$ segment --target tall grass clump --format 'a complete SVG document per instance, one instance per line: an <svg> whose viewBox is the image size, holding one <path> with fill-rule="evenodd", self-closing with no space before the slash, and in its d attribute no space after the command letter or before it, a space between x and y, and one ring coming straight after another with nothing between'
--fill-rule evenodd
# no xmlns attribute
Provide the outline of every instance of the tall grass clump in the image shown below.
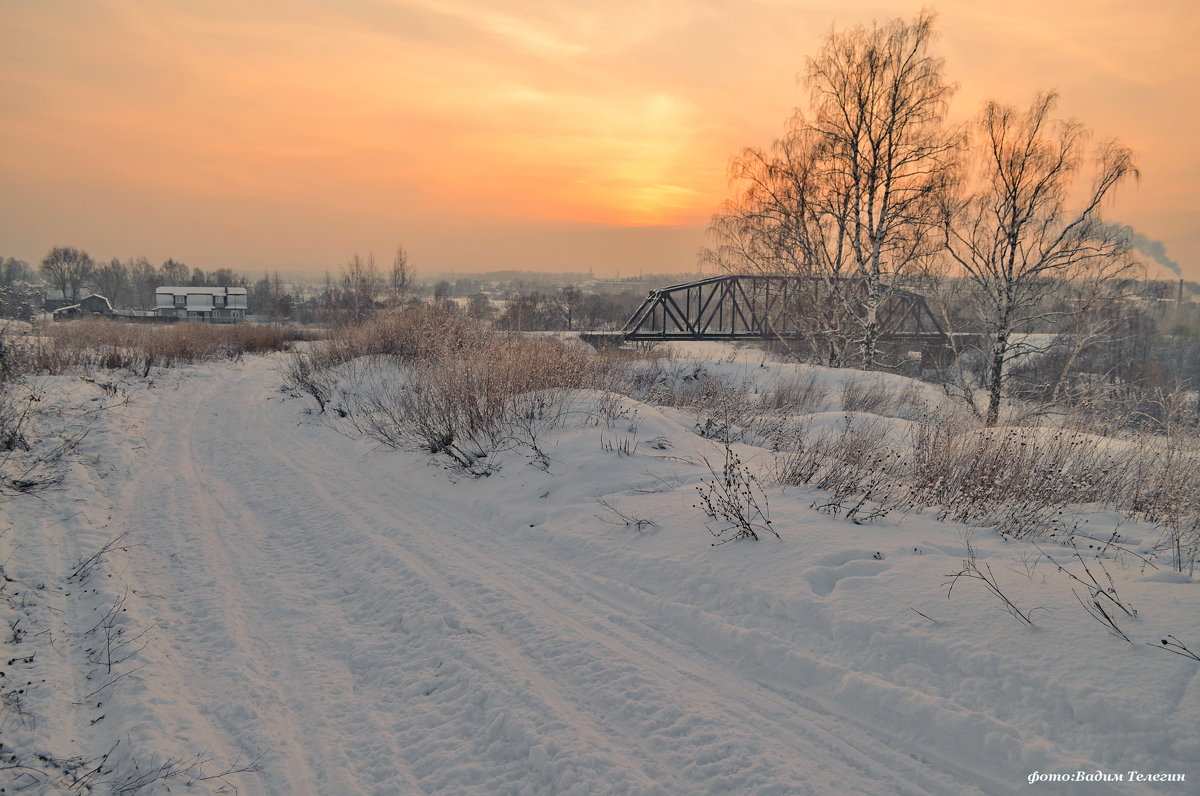
<svg viewBox="0 0 1200 796"><path fill-rule="evenodd" d="M90 431L99 410L106 408L104 403L92 406L84 413L68 412L59 400L46 400L47 395L40 385L31 356L31 326L26 323L0 322L0 501L9 493L30 493L62 482L65 475L60 463Z"/></svg>
<svg viewBox="0 0 1200 796"><path fill-rule="evenodd" d="M1130 449L1125 445L1059 429L973 427L964 419L943 415L932 415L910 424L909 438L904 444L890 440L878 423L850 423L839 434L826 430L801 440L781 457L780 477L785 483L810 485L831 492L841 502L852 497L864 497L885 508L906 511L930 509L942 520L989 527L1016 537L1034 537L1052 530L1063 509L1070 504L1113 502L1120 497L1131 462Z"/></svg>
<svg viewBox="0 0 1200 796"><path fill-rule="evenodd" d="M1129 468L1136 457L1136 449L1122 442L1058 428L1019 427L974 429L941 419L917 424L913 430L912 473L905 485L909 492L908 501L916 507L936 507L940 519L992 527L1015 536L1039 536L1054 529L1064 509L1070 504L1117 503L1122 497Z"/></svg>
<svg viewBox="0 0 1200 796"><path fill-rule="evenodd" d="M886 416L917 419L928 414L929 410L926 393L918 382L908 379L902 387L889 384L880 377L854 376L843 381L841 391L842 410L849 412L864 412Z"/></svg>
<svg viewBox="0 0 1200 796"><path fill-rule="evenodd" d="M553 341L492 332L470 318L431 305L416 305L359 325L343 327L294 356L287 375L292 386L311 395L324 410L339 386L351 397L343 411L362 432L390 448L414 448L445 456L457 467L477 475L488 472L490 456L507 445L523 445L538 453L539 433L563 415L565 390L603 387L609 381L615 360Z"/></svg>
<svg viewBox="0 0 1200 796"><path fill-rule="evenodd" d="M814 369L805 373L797 374L779 381L772 385L763 393L762 410L784 414L795 414L813 412L824 408L829 392L828 388L821 382L820 376Z"/></svg>

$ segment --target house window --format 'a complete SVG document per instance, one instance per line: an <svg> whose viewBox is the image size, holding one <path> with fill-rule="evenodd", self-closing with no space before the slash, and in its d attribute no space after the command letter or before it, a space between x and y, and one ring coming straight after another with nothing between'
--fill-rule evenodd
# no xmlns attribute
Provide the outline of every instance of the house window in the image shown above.
<svg viewBox="0 0 1200 796"><path fill-rule="evenodd" d="M226 300L225 296L214 296L214 307L221 308L225 307L226 304Z"/></svg>
<svg viewBox="0 0 1200 796"><path fill-rule="evenodd" d="M186 305L186 295L174 295L174 306L177 308L184 308Z"/></svg>

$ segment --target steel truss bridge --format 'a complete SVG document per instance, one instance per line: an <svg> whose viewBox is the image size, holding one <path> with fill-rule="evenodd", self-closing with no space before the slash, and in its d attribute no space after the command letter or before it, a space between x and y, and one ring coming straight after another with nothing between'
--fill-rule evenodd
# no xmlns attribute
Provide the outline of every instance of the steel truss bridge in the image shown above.
<svg viewBox="0 0 1200 796"><path fill-rule="evenodd" d="M845 280L835 283L810 277L774 275L722 275L654 290L626 324L622 332L627 341L695 340L761 340L815 337L832 332L821 330L820 311L828 312L828 306L817 308L820 301L859 302L864 297L860 282ZM882 342L911 342L919 344L947 345L950 339L922 296L909 290L890 290L879 315ZM840 290L842 295L832 296L833 290Z"/></svg>

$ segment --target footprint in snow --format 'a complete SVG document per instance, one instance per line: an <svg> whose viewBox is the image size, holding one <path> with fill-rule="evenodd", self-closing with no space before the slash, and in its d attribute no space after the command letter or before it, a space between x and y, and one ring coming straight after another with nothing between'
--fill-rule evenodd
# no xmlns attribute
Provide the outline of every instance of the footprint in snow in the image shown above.
<svg viewBox="0 0 1200 796"><path fill-rule="evenodd" d="M890 564L883 560L883 554L876 551L847 551L820 559L818 565L810 568L803 573L803 577L807 580L814 593L823 597L832 593L840 581L853 577L867 577L879 574L890 568Z"/></svg>

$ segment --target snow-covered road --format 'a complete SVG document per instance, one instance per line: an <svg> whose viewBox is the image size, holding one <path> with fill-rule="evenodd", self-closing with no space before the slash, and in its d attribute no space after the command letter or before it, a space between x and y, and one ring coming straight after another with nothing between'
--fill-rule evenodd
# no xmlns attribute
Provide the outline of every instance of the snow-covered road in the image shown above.
<svg viewBox="0 0 1200 796"><path fill-rule="evenodd" d="M553 548L518 543L480 516L434 494L444 473L398 469L396 457L367 455L365 448L318 424L302 423L298 401L281 401L274 370L254 360L240 367L201 371L142 406L140 434L149 442L116 503L147 546L130 576L145 591L178 679L169 689L153 688L164 724L195 715L193 731L205 720L208 752L217 759L260 757L259 774L242 776L251 793L293 794L480 793L965 793L981 782L933 754L916 756L906 743L832 712L799 681L769 689L693 639L676 637L642 616L662 614L654 595L553 556Z"/></svg>
<svg viewBox="0 0 1200 796"><path fill-rule="evenodd" d="M1132 559L1107 559L1121 595L1143 609L1124 625L1136 644L1113 639L1074 604L1070 581L1018 543L976 534L975 548L1016 602L1039 611L1036 626L1017 624L984 588L960 587L948 602L945 577L962 566L964 529L914 515L859 526L815 510L814 494L771 487L771 510L784 539L712 547L695 499L714 445L693 432L693 418L623 398L608 402L608 422L583 413L546 436L543 467L512 453L489 478L459 478L422 454L377 449L280 390L279 356L160 372L150 383L127 379L131 402L99 414L67 483L49 499L7 504L5 619L29 634L13 649L33 662L9 671L46 681L24 698L24 716L0 714L0 734L20 729L28 749L88 761L118 745L109 780L152 782L211 793L230 783L246 794L846 794L1004 794L1024 790L1034 772L1145 772L1192 776L1200 760L1200 666L1150 647L1164 632L1197 639L1195 583ZM1082 782L1041 785L1046 793L1187 793L1193 783ZM597 496L657 525L646 532L608 523ZM85 408L113 390L64 377L61 385ZM123 540L89 576L63 577L114 536ZM111 668L97 618L114 614L122 658ZM256 770L198 782L250 761Z"/></svg>

